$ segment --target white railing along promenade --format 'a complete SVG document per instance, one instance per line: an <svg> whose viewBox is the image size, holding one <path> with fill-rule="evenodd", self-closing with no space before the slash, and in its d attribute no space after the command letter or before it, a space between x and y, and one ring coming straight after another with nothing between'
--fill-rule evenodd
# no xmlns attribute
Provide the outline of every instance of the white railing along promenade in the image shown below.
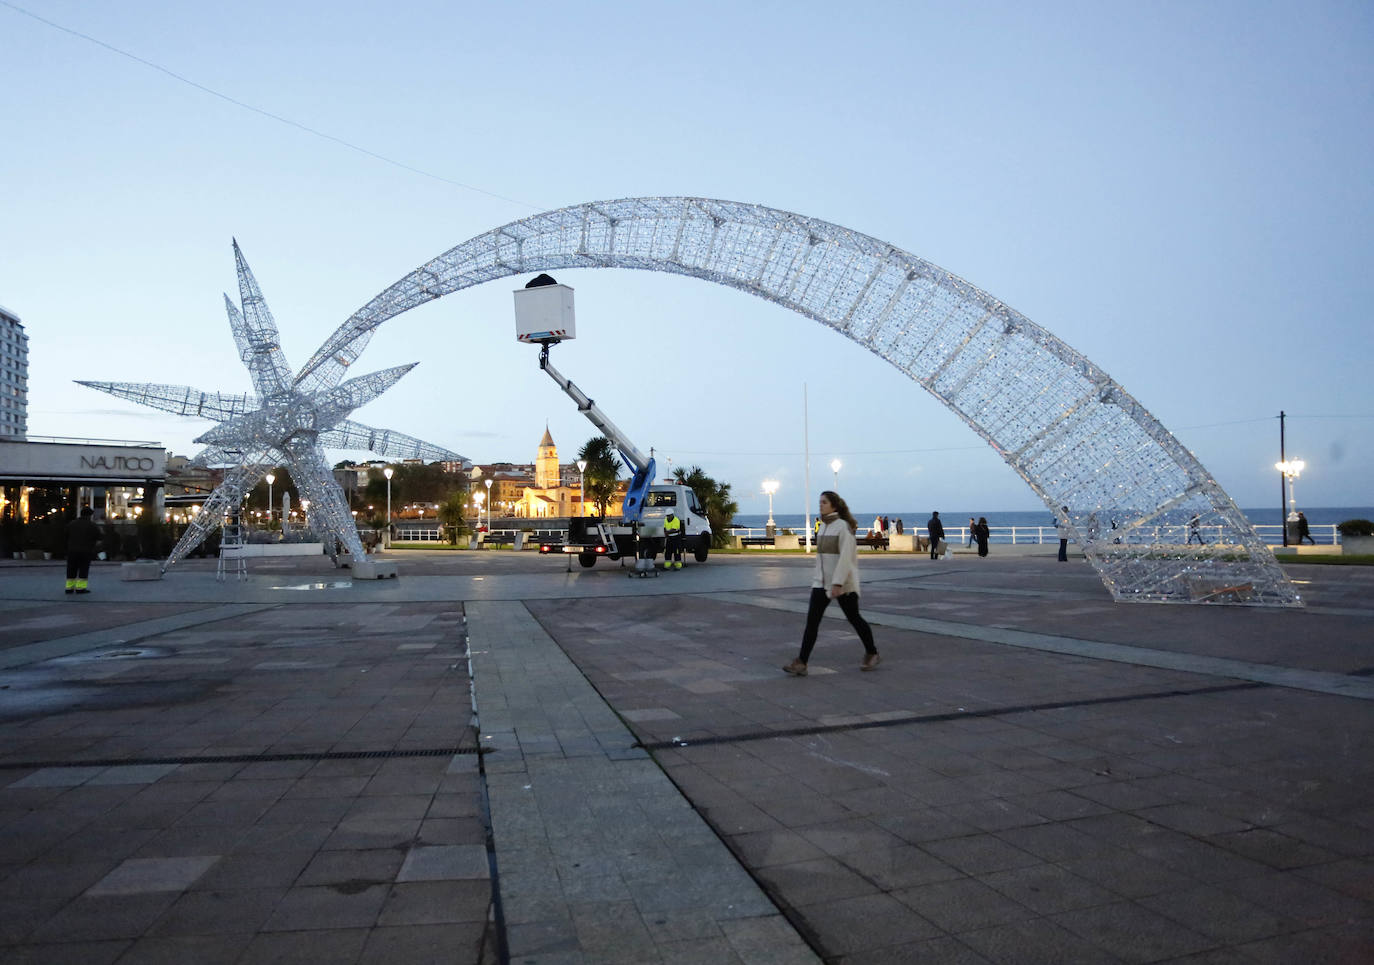
<svg viewBox="0 0 1374 965"><path fill-rule="evenodd" d="M994 544L1010 545L1057 544L1059 538L1057 530L1054 526L989 526L989 543ZM1155 542L1170 543L1186 543L1189 537L1187 526L1159 526L1152 529ZM1311 537L1319 545L1338 545L1336 524L1309 524ZM1279 546L1283 544L1283 527L1278 524L1257 524L1254 529L1268 545ZM946 540L957 546L969 544L968 526L946 527ZM767 536L765 527L731 527L732 535L744 537ZM1221 531L1219 526L1200 526L1198 532L1202 540L1209 543L1218 541ZM907 534L926 535L924 527L904 530ZM796 527L790 531L804 536L803 529ZM777 526L777 532L782 533L785 528Z"/></svg>
<svg viewBox="0 0 1374 965"><path fill-rule="evenodd" d="M404 526L397 524L394 538L394 542L447 542L447 537L438 526ZM549 536L556 536L561 540L566 534L566 529L539 528L527 532L527 545L535 544L540 540ZM496 527L489 531L489 535L513 535L522 530L514 528L504 528Z"/></svg>
<svg viewBox="0 0 1374 965"><path fill-rule="evenodd" d="M989 543L1005 545L1056 545L1059 538L1054 526L990 526ZM398 542L446 542L440 526L403 526L398 524L394 539ZM1166 543L1187 543L1189 535L1187 526L1165 526L1154 528L1154 541ZM1310 524L1311 537L1320 545L1338 545L1337 524ZM1283 526L1276 524L1257 524L1254 529L1268 545L1281 546L1283 541ZM969 543L967 526L946 528L946 539L956 546L965 546ZM561 528L539 528L530 533L529 542L533 543L548 536L564 537L566 530ZM765 527L731 527L732 535L744 537L766 536ZM1200 526L1199 535L1206 543L1216 542L1220 537L1221 527ZM515 534L518 530L511 528L493 528L491 534ZM924 527L905 531L925 537ZM784 527L777 527L777 532L783 533Z"/></svg>

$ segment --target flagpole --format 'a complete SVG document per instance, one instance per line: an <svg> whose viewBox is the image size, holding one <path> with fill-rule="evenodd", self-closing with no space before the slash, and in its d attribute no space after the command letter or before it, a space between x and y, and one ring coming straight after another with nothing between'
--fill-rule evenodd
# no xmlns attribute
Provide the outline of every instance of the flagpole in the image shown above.
<svg viewBox="0 0 1374 965"><path fill-rule="evenodd" d="M805 491L804 495L805 513L805 553L810 554L812 547L812 528L810 511L811 499L809 468L809 421L807 387L807 383L803 382L804 435L804 456L805 462L804 469Z"/></svg>

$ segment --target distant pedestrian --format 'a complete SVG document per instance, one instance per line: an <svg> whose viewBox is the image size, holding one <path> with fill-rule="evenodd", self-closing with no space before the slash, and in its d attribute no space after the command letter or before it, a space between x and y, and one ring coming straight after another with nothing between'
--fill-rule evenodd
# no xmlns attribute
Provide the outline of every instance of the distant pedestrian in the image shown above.
<svg viewBox="0 0 1374 965"><path fill-rule="evenodd" d="M107 514L101 525L101 551L104 559L114 560L120 549L120 541L117 529Z"/></svg>
<svg viewBox="0 0 1374 965"><path fill-rule="evenodd" d="M976 528L977 524L974 518L970 516L968 523L968 530L966 548L971 547L975 541L976 537Z"/></svg>
<svg viewBox="0 0 1374 965"><path fill-rule="evenodd" d="M1054 521L1059 539L1058 561L1067 563L1067 547L1070 534L1069 519L1069 510L1067 506L1061 506L1061 515Z"/></svg>
<svg viewBox="0 0 1374 965"><path fill-rule="evenodd" d="M1188 527L1189 531L1188 536L1187 543L1190 544L1195 541L1201 545L1207 545L1200 534L1200 515L1195 513L1189 521Z"/></svg>
<svg viewBox="0 0 1374 965"><path fill-rule="evenodd" d="M945 536L945 532L937 510L933 511L932 515L926 524L930 541L930 558L934 560L939 558L940 553L945 549L943 543Z"/></svg>
<svg viewBox="0 0 1374 965"><path fill-rule="evenodd" d="M842 611L859 636L866 652L859 669L866 671L874 669L880 661L870 626L859 613L859 588L857 544L855 538L857 524L844 501L833 491L824 491L819 498L820 517L823 523L817 546L817 558L804 634L798 657L782 668L787 673L796 676L807 676L809 658L814 648L823 614L832 599L838 601Z"/></svg>
<svg viewBox="0 0 1374 965"><path fill-rule="evenodd" d="M1303 512L1299 511L1297 514L1297 543L1300 545L1305 538L1310 544L1315 545L1315 540L1311 537L1308 520Z"/></svg>
<svg viewBox="0 0 1374 965"><path fill-rule="evenodd" d="M978 555L985 558L988 554L988 546L990 535L990 530L986 517L979 517L978 521L974 525L975 533L978 546Z"/></svg>
<svg viewBox="0 0 1374 965"><path fill-rule="evenodd" d="M899 517L896 521L895 526L896 530L896 534L900 536L904 534L904 527L903 520Z"/></svg>
<svg viewBox="0 0 1374 965"><path fill-rule="evenodd" d="M875 518L871 532L871 535L876 536L882 536L882 520L880 516L875 516Z"/></svg>
<svg viewBox="0 0 1374 965"><path fill-rule="evenodd" d="M91 562L101 541L100 531L92 520L93 510L89 506L82 509L79 517L69 522L66 527L67 539L67 574L65 593L70 594L85 594L89 592L88 579Z"/></svg>

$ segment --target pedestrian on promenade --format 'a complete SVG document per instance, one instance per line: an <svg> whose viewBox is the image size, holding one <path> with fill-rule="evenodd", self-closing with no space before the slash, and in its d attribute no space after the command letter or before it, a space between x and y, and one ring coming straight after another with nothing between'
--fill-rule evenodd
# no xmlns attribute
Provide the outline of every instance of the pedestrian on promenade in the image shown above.
<svg viewBox="0 0 1374 965"><path fill-rule="evenodd" d="M833 491L824 491L819 498L820 519L823 523L817 545L817 558L805 628L799 656L781 669L794 676L806 676L809 658L815 646L822 617L831 600L837 600L843 613L855 630L864 646L865 654L860 666L863 671L873 670L880 661L870 626L859 613L859 588L857 544L855 538L858 525L844 501Z"/></svg>
<svg viewBox="0 0 1374 965"><path fill-rule="evenodd" d="M1308 520L1303 512L1299 511L1297 514L1297 533L1298 537L1297 541L1300 545L1305 538L1310 544L1315 545L1315 540L1311 537Z"/></svg>
<svg viewBox="0 0 1374 965"><path fill-rule="evenodd" d="M990 530L986 517L979 517L978 521L973 526L975 533L978 546L978 555L985 558L988 554L988 544L990 536Z"/></svg>
<svg viewBox="0 0 1374 965"><path fill-rule="evenodd" d="M1059 539L1059 546L1058 561L1067 563L1067 547L1070 534L1068 517L1069 511L1067 506L1061 506L1061 516L1054 521Z"/></svg>
<svg viewBox="0 0 1374 965"><path fill-rule="evenodd" d="M883 535L882 528L882 521L881 516L875 516L875 518L871 532L871 535L879 537Z"/></svg>
<svg viewBox="0 0 1374 965"><path fill-rule="evenodd" d="M971 547L975 541L977 524L974 518L970 516L968 523L968 533L967 537L966 548Z"/></svg>
<svg viewBox="0 0 1374 965"><path fill-rule="evenodd" d="M904 527L903 520L899 517L896 521L895 525L896 533L899 536L904 534Z"/></svg>
<svg viewBox="0 0 1374 965"><path fill-rule="evenodd" d="M932 515L926 524L930 541L930 556L931 560L938 559L940 553L944 548L941 544L945 537L945 532L937 510L933 511Z"/></svg>
<svg viewBox="0 0 1374 965"><path fill-rule="evenodd" d="M88 579L91 561L101 540L100 531L92 520L93 510L88 506L82 509L79 517L69 522L66 527L67 541L67 568L65 594L89 594Z"/></svg>
<svg viewBox="0 0 1374 965"><path fill-rule="evenodd" d="M106 515L103 519L101 526L101 549L106 560L114 560L120 549L120 541L118 533L110 517Z"/></svg>
<svg viewBox="0 0 1374 965"><path fill-rule="evenodd" d="M1195 513L1190 520L1188 525L1189 531L1187 542L1189 545L1195 540L1201 545L1206 545L1200 534L1200 515Z"/></svg>

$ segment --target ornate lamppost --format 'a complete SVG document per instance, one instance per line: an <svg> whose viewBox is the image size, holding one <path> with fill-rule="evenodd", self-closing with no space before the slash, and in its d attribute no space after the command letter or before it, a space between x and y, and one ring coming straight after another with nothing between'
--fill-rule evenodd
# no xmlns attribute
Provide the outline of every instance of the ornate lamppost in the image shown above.
<svg viewBox="0 0 1374 965"><path fill-rule="evenodd" d="M773 515L773 496L777 491L779 487L778 481L774 480L766 480L762 482L762 490L768 495L769 501L769 513L766 528L766 534L770 537L775 536L775 523Z"/></svg>
<svg viewBox="0 0 1374 965"><path fill-rule="evenodd" d="M389 466L382 471L387 481L386 545L389 549L391 543L392 520L391 501L391 480L394 474L394 469Z"/></svg>
<svg viewBox="0 0 1374 965"><path fill-rule="evenodd" d="M585 490L584 473L587 462L586 460L579 460L575 463L579 471L579 515L586 517L585 502Z"/></svg>
<svg viewBox="0 0 1374 965"><path fill-rule="evenodd" d="M1295 481L1305 468L1305 460L1284 460L1275 464L1275 468L1281 473L1286 481L1288 489L1288 510L1284 525L1284 546L1288 545L1288 538L1289 526L1296 523L1298 519L1295 497Z"/></svg>

